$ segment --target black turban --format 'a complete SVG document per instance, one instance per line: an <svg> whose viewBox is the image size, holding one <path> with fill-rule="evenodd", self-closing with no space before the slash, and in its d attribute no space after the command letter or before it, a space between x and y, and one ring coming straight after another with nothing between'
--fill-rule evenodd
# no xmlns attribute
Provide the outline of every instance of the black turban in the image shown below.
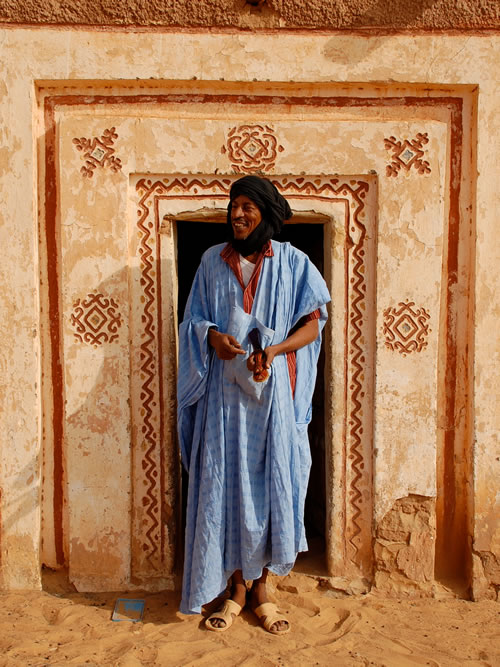
<svg viewBox="0 0 500 667"><path fill-rule="evenodd" d="M230 201L228 207L227 220L231 245L241 254L245 257L261 250L265 243L275 236L281 231L284 221L290 219L293 214L287 201L269 180L252 175L248 175L234 182L230 190ZM256 229L244 240L234 239L231 217L232 200L241 195L245 195L255 203L261 212L262 220Z"/></svg>

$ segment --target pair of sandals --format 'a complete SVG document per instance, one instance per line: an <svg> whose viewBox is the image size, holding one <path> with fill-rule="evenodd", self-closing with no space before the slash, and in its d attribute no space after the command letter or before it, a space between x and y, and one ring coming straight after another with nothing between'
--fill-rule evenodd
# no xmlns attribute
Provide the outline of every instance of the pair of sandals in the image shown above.
<svg viewBox="0 0 500 667"><path fill-rule="evenodd" d="M257 607L253 610L261 623L265 630L274 635L282 635L287 634L290 630L290 623L278 609L277 605L270 602L266 602ZM212 614L206 619L205 624L208 630L216 632L224 632L231 626L234 620L242 611L242 607L231 599L227 599L223 604L221 608ZM284 629L273 629L273 625L284 620L287 624ZM226 624L222 627L217 627L212 624L212 620L222 620Z"/></svg>

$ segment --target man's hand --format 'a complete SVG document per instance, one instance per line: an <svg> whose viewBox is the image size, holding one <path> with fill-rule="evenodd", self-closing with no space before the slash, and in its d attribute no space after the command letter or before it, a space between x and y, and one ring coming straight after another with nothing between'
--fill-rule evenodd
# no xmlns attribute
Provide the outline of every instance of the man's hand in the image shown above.
<svg viewBox="0 0 500 667"><path fill-rule="evenodd" d="M318 320L314 319L307 322L300 327L284 341L278 344L266 347L264 351L266 358L265 368L270 368L274 358L278 355L298 350L316 339L319 332Z"/></svg>
<svg viewBox="0 0 500 667"><path fill-rule="evenodd" d="M239 354L244 356L245 353L238 341L232 336L228 334L219 332L215 329L210 329L208 333L208 342L214 349L219 359L224 360L232 360Z"/></svg>
<svg viewBox="0 0 500 667"><path fill-rule="evenodd" d="M275 346L270 346L266 348L265 348L264 352L265 358L265 363L264 365L266 369L270 368L273 360L277 353L278 353Z"/></svg>

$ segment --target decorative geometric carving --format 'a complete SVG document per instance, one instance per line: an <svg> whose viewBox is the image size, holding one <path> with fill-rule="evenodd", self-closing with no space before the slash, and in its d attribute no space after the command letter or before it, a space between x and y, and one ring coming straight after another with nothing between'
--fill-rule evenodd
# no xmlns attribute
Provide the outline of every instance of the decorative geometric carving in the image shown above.
<svg viewBox="0 0 500 667"><path fill-rule="evenodd" d="M428 312L423 307L416 310L411 307L416 304L413 302L399 302L399 308L390 307L384 310L384 315L383 332L386 338L385 343L390 350L397 351L404 356L413 352L420 352L428 343L426 339L430 331L428 323L430 316Z"/></svg>
<svg viewBox="0 0 500 667"><path fill-rule="evenodd" d="M91 140L83 137L79 138L74 138L73 142L78 150L82 152L82 159L86 160L85 165L81 167L80 173L85 177L91 178L95 168L99 166L103 168L109 166L113 172L117 172L122 169L122 165L121 160L112 154L116 151L112 147L118 135L115 131L115 127L105 130L99 139L95 137Z"/></svg>
<svg viewBox="0 0 500 667"><path fill-rule="evenodd" d="M282 152L285 148L278 144L273 129L266 125L241 125L231 129L228 134L227 147L223 146L221 150L222 154L227 152L234 171L242 173L263 172L270 171L274 168L278 151Z"/></svg>
<svg viewBox="0 0 500 667"><path fill-rule="evenodd" d="M84 299L77 299L73 306L73 312L69 320L75 329L75 338L80 342L84 342L94 346L96 348L104 343L111 343L119 337L117 331L122 323L121 314L117 311L118 305L112 297L106 297L102 294L91 293Z"/></svg>
<svg viewBox="0 0 500 667"><path fill-rule="evenodd" d="M363 524L367 521L366 482L365 463L363 447L363 399L367 393L366 382L366 350L363 344L363 336L367 329L366 314L366 268L365 263L366 227L360 220L360 214L364 207L364 202L360 201L361 205L354 210L348 230L347 240L350 247L350 255L347 269L350 285L347 314L349 325L347 345L347 372L346 383L349 388L349 399L350 411L347 419L348 445L348 456L350 463L350 469L346 470L346 481L349 485L349 523L346 527L346 537L352 550L350 557L351 561L359 565L358 552L362 544L364 535ZM358 192L363 200L366 195L366 190Z"/></svg>
<svg viewBox="0 0 500 667"><path fill-rule="evenodd" d="M213 201L226 202L230 187L236 178L228 176L172 176L157 179L141 178L135 186L139 197L137 213L138 252L140 257L140 306L141 336L135 363L141 379L138 405L134 410L136 430L141 439L133 446L138 458L137 467L144 479L144 485L135 484L134 506L144 508L136 533L141 553L140 562L133 566L142 573L165 571L165 526L163 502L164 496L161 467L163 461L160 416L169 413L166 421L175 423L175 405L168 411L162 403L158 379L164 377L159 329L162 311L158 277L160 273L157 237L161 222L159 202L165 199L195 201L207 196ZM346 482L345 533L350 548L349 559L357 567L366 572L370 570L372 509L371 503L370 426L369 417L371 396L369 351L366 346L369 330L366 266L370 236L363 221L366 214L366 198L370 190L370 183L355 177L347 180L328 177L287 177L270 179L283 195L288 197L345 203L346 254L347 258L345 284L349 285L346 318L348 324L345 338L347 359L345 381L347 388L345 442L345 478ZM175 345L172 350L162 351L175 357Z"/></svg>
<svg viewBox="0 0 500 667"><path fill-rule="evenodd" d="M141 529L142 549L141 560L143 556L151 570L161 571L164 552L164 518L160 516L163 502L163 496L161 468L161 436L158 417L158 407L159 393L157 383L161 374L157 352L159 345L155 323L157 315L157 278L159 271L156 255L156 230L148 215L149 211L145 215L139 210L138 228L140 237L139 247L141 279L141 317L142 325L139 366L141 382L140 397L141 406L140 447L141 465L144 479L140 502L144 512Z"/></svg>
<svg viewBox="0 0 500 667"><path fill-rule="evenodd" d="M422 159L424 155L423 145L428 143L428 133L417 133L416 138L411 141L405 140L398 140L393 136L384 139L385 148L393 153L392 162L386 166L386 176L397 176L401 168L404 168L407 172L414 166L420 174L430 173L431 169L428 161Z"/></svg>

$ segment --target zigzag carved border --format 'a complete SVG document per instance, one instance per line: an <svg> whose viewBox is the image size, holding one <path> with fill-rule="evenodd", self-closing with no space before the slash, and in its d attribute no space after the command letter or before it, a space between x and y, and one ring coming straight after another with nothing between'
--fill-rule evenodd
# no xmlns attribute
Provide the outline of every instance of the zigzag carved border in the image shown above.
<svg viewBox="0 0 500 667"><path fill-rule="evenodd" d="M148 219L150 213L144 199L139 204L141 210L137 224L140 237L139 252L140 256L142 303L142 341L140 347L140 369L142 382L140 396L142 407L142 424L138 432L142 434L142 466L145 482L140 505L144 508L149 524L144 530L142 551L150 566L157 569L164 547L164 535L161 527L163 523L161 515L161 494L156 493L157 481L162 485L162 480L159 474L158 459L160 455L160 435L153 405L155 397L154 386L160 371L158 367L156 350L157 342L157 334L155 327L157 288L154 271L157 267L155 256L155 245L152 241L156 236L156 231L153 227L154 222Z"/></svg>
<svg viewBox="0 0 500 667"><path fill-rule="evenodd" d="M364 269L366 229L365 225L360 221L360 213L364 207L361 200L366 196L366 190L361 190L358 195L357 206L352 217L353 226L349 227L348 241L351 246L352 275L350 279L349 299L350 303L348 318L349 361L348 366L348 390L352 407L349 413L348 421L349 427L349 457L351 464L351 475L349 483L349 500L351 508L349 544L352 551L351 560L357 564L357 554L359 546L359 537L363 529L360 520L363 510L363 495L359 483L362 479L365 465L362 447L363 422L361 417L365 370L366 352L361 343L364 328L363 315L366 311L365 303L366 299L366 284L365 279L366 273Z"/></svg>
<svg viewBox="0 0 500 667"><path fill-rule="evenodd" d="M371 505L367 506L363 490L371 486L371 467L365 459L363 448L363 400L366 395L366 349L362 343L366 327L366 227L362 220L365 209L365 199L370 187L368 182L355 178L349 180L324 177L273 177L269 178L283 194L291 197L327 201L346 201L346 267L347 313L346 352L348 357L345 381L347 389L346 408L346 451L345 455L346 499L346 536L351 552L348 556L352 563L360 568L362 556L359 552L362 542L372 542L366 526L371 524ZM160 435L155 428L155 413L162 410L161 404L154 406L155 394L151 388L160 372L156 361L160 359L158 332L155 322L158 317L160 296L157 284L159 267L155 261L156 243L155 237L159 230L158 200L166 198L226 200L231 184L240 176L170 176L155 180L143 178L136 183L136 190L139 195L137 229L139 237L143 322L141 349L141 423L139 429L147 446L143 448L141 467L144 471L145 483L140 501L145 509L147 519L141 529L142 553L150 568L155 571L160 569L165 547L162 513L162 498L164 486L158 463L162 456L160 452Z"/></svg>

